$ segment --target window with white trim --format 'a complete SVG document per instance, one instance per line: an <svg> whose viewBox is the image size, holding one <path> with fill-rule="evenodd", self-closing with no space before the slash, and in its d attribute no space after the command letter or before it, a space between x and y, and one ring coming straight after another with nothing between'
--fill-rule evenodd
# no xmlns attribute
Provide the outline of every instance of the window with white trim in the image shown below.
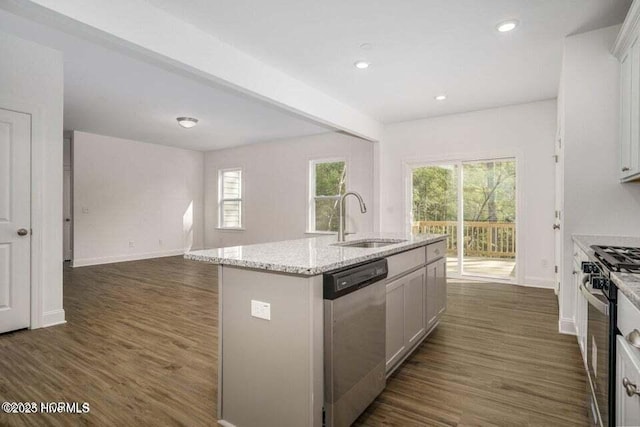
<svg viewBox="0 0 640 427"><path fill-rule="evenodd" d="M339 225L339 211L338 206L340 198L346 191L347 168L346 161L342 159L334 159L330 160L314 160L310 162L310 186L309 217L309 231L314 232L337 232Z"/></svg>
<svg viewBox="0 0 640 427"><path fill-rule="evenodd" d="M218 175L219 201L218 207L219 213L219 228L238 229L242 228L243 223L242 212L242 199L243 195L242 190L242 169L237 168L233 169L228 169L220 170Z"/></svg>

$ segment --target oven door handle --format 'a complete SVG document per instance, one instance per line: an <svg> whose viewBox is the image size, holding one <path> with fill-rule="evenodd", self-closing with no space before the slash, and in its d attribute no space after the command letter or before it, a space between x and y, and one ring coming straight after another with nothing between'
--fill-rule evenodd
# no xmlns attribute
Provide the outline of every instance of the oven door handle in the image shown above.
<svg viewBox="0 0 640 427"><path fill-rule="evenodd" d="M603 302L597 298L584 287L585 286L580 285L579 288L582 294L593 307L601 313L607 316L609 315L609 305Z"/></svg>

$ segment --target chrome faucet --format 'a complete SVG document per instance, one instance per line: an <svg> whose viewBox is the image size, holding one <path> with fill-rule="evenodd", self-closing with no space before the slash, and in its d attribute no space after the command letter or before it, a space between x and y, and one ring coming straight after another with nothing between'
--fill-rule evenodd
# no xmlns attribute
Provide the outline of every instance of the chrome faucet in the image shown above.
<svg viewBox="0 0 640 427"><path fill-rule="evenodd" d="M339 224L338 241L341 242L345 241L345 237L346 233L345 231L346 225L345 204L345 200L347 196L351 195L355 196L358 200L360 205L360 209L363 214L367 212L366 206L361 196L356 192L347 192L341 196L339 203Z"/></svg>

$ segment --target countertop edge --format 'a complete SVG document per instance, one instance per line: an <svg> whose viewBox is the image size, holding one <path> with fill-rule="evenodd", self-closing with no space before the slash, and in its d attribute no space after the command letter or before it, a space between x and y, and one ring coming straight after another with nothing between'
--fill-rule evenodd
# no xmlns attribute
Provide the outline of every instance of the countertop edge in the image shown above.
<svg viewBox="0 0 640 427"><path fill-rule="evenodd" d="M371 260L390 256L441 241L446 240L446 234L435 237L415 242L406 243L389 249L369 254L343 261L333 263L313 268L306 268L299 266L266 263L248 260L242 260L200 255L192 253L187 253L183 256L186 259L226 266L258 270L269 272L291 274L303 276L315 276L327 272L357 264Z"/></svg>

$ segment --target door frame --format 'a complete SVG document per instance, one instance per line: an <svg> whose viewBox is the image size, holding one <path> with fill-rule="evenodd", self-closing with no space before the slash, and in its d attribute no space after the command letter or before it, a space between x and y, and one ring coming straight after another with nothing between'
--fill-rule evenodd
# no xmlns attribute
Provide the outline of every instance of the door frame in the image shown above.
<svg viewBox="0 0 640 427"><path fill-rule="evenodd" d="M520 285L524 285L524 272L523 263L525 256L524 240L522 222L522 217L524 197L524 179L523 175L524 155L520 150L504 150L496 151L454 153L437 156L421 157L415 157L403 160L403 172L404 204L405 231L411 234L412 223L411 219L412 211L412 169L423 166L432 166L455 163L474 162L486 160L514 159L516 166L516 269L515 277L511 279L476 276L464 274L448 275L452 278L487 281ZM462 230L458 230L459 237Z"/></svg>
<svg viewBox="0 0 640 427"><path fill-rule="evenodd" d="M43 202L44 155L44 130L42 124L45 110L41 105L26 103L18 99L3 97L0 100L0 108L10 111L29 115L31 119L31 130L30 135L31 153L30 164L31 174L31 210L30 226L32 231L30 235L31 242L30 277L30 324L29 329L34 329L42 327L44 323L43 302L43 281L42 268L44 261L42 232L44 223Z"/></svg>

